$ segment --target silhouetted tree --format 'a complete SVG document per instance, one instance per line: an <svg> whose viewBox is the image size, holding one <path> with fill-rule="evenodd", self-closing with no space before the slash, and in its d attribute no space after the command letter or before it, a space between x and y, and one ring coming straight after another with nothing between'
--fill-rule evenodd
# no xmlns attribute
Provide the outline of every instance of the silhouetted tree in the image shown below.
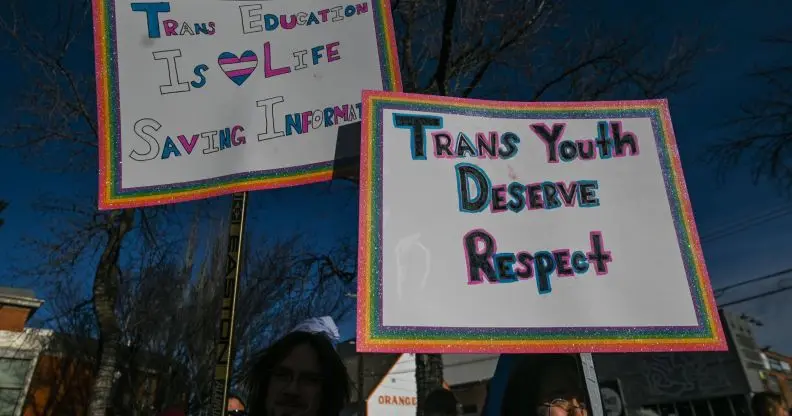
<svg viewBox="0 0 792 416"><path fill-rule="evenodd" d="M20 155L30 156L40 152L38 158L48 167L58 167L73 171L94 170L98 138L95 105L93 73L78 68L79 46L88 46L91 26L90 1L75 0L58 3L55 18L44 37L30 29L40 25L31 25L15 7L17 3L3 4L4 12L0 17L0 30L10 42L8 52L17 55L32 85L21 89L16 101L17 121L4 132L2 146L21 150ZM71 223L55 225L56 236L40 243L39 247L49 247L47 263L42 265L49 277L73 273L75 264L96 253L91 302L98 324L99 353L89 415L104 416L112 388L121 333L113 308L118 301L119 260L125 238L130 234L154 224L143 219L149 214L130 209L96 213L95 204L87 205L96 198L80 195L72 201L57 201L54 197L43 205L49 215L68 213ZM89 57L90 49L85 48L83 59Z"/></svg>
<svg viewBox="0 0 792 416"><path fill-rule="evenodd" d="M740 106L740 115L730 121L727 126L734 134L711 148L710 160L718 163L723 172L745 161L751 167L754 180L768 179L776 183L783 192L788 192L792 187L792 61L786 60L752 72L749 76L760 82L761 87L754 96ZM786 58L792 50L792 35L764 39L763 44L786 51Z"/></svg>
<svg viewBox="0 0 792 416"><path fill-rule="evenodd" d="M8 204L6 201L0 200L0 214L7 208ZM0 225L1 227L4 223L4 220L1 216L0 218Z"/></svg>
<svg viewBox="0 0 792 416"><path fill-rule="evenodd" d="M175 250L166 247L144 250L128 249L140 257L120 273L118 301L113 311L118 320L121 337L108 406L113 408L113 415L149 414L185 397L189 412L197 413L209 404L214 366L212 352L218 328L223 294L223 279L216 278L224 267L226 232L224 223L201 228L196 221L186 243ZM317 254L300 237L280 241L252 240L243 253L244 266L235 327L237 351L233 382L244 376L250 358L304 319L314 316L330 316L340 320L353 311L354 302L348 293L354 289L355 250L351 244L340 244L332 250ZM90 402L92 376L86 373L96 362L98 324L93 315L89 300L84 299L78 279L71 279L61 286L61 295L53 298L49 306L51 317L40 323L55 329L56 334L47 347L61 359L47 361L41 377L32 380L38 389L65 393L41 397L29 397L31 409L39 415L81 414Z"/></svg>
<svg viewBox="0 0 792 416"><path fill-rule="evenodd" d="M215 364L213 350L218 329L224 288L222 279L217 279L224 266L226 244L225 227L221 224L207 247L201 248L195 232L181 260L155 254L145 260L145 266L123 276L121 288L123 302L118 305L117 316L121 317L122 343L126 351L119 381L128 386L127 391L141 391L147 379L135 368L159 362L158 386L155 407L166 404L183 395L187 397L188 411L194 413L206 408L209 403ZM328 254L315 254L299 237L280 241L257 240L247 245L244 255L244 265L235 323L235 341L237 352L234 369L234 382L244 375L249 359L304 319L312 316L327 315L340 319L352 312L354 304L348 294L353 288L355 253L351 245L341 245ZM120 405L116 414L121 414L126 409L150 405L143 397L133 397ZM163 325L163 317L168 317L167 324ZM198 252L204 253L199 260Z"/></svg>

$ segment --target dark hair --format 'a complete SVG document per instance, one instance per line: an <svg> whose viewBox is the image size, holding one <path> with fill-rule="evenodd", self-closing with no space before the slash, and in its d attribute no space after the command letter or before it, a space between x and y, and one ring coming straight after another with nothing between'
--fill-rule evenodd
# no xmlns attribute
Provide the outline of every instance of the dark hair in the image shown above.
<svg viewBox="0 0 792 416"><path fill-rule="evenodd" d="M520 416L528 414L535 414L537 408L541 404L541 381L546 373L558 371L567 372L574 375L575 379L574 384L570 386L570 393L580 394L584 400L581 384L577 376L578 366L575 356L560 354L540 355L524 356L520 362L514 367L509 376L509 380L504 394L501 409L501 416Z"/></svg>
<svg viewBox="0 0 792 416"><path fill-rule="evenodd" d="M428 414L457 415L457 410L458 402L456 397L451 391L440 388L433 391L427 396L423 411Z"/></svg>
<svg viewBox="0 0 792 416"><path fill-rule="evenodd" d="M349 380L345 365L331 343L325 336L306 332L297 331L288 334L273 344L258 357L254 361L247 379L247 389L250 399L250 406L247 412L252 416L266 416L266 397L272 371L291 353L293 349L301 345L309 345L317 355L322 379L321 383L322 391L319 415L338 415L348 402L349 398Z"/></svg>
<svg viewBox="0 0 792 416"><path fill-rule="evenodd" d="M768 392L762 392L754 395L751 401L751 407L755 416L774 416L776 408L783 407L783 401L780 395Z"/></svg>

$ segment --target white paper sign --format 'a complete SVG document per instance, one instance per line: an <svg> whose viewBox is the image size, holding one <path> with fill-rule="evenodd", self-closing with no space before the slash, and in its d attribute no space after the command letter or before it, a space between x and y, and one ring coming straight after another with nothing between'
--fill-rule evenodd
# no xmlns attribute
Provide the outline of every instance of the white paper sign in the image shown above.
<svg viewBox="0 0 792 416"><path fill-rule="evenodd" d="M677 156L665 101L531 104L449 100L433 97L372 92L365 95L362 155L361 224L361 245L359 305L363 350L392 350L461 352L650 350L717 349L725 347L711 293Z"/></svg>
<svg viewBox="0 0 792 416"><path fill-rule="evenodd" d="M417 388L415 376L416 359L414 354L402 354L368 397L367 404L368 414L374 415L405 416L415 416L417 409Z"/></svg>
<svg viewBox="0 0 792 416"><path fill-rule="evenodd" d="M362 89L388 90L401 88L388 0L360 0L348 3L331 0L274 0L262 1L172 0L168 2L117 0L94 0L94 10L100 131L100 208L140 206L202 198L239 191L283 187L331 179L339 126L360 121L360 95Z"/></svg>

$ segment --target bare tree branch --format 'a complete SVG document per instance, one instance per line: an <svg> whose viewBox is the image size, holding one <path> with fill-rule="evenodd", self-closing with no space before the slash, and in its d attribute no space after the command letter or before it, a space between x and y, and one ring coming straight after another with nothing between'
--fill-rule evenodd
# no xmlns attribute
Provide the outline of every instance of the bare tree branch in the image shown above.
<svg viewBox="0 0 792 416"><path fill-rule="evenodd" d="M0 200L0 213L1 213L8 207L8 203L6 201ZM4 223L4 222L3 218L0 218L0 228Z"/></svg>
<svg viewBox="0 0 792 416"><path fill-rule="evenodd" d="M740 114L727 122L726 127L732 134L711 147L705 161L717 164L721 176L745 161L750 168L755 182L766 179L778 185L781 191L787 193L792 189L792 65L783 61L771 66L758 69L749 74L749 78L759 83L757 95L741 105ZM788 53L789 49L792 44L792 35L767 37L764 42Z"/></svg>
<svg viewBox="0 0 792 416"><path fill-rule="evenodd" d="M442 36L441 45L436 72L434 78L438 91L438 95L446 95L446 88L448 64L450 57L452 42L452 36L457 5L457 0L446 0L445 4L445 8L442 26Z"/></svg>

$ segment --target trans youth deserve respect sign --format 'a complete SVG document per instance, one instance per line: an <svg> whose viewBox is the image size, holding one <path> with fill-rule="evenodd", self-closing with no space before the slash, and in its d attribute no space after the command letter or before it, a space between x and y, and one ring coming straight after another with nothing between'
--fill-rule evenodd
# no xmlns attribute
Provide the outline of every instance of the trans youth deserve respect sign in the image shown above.
<svg viewBox="0 0 792 416"><path fill-rule="evenodd" d="M401 89L388 0L360 0L347 3L330 0L282 0L254 1L192 0L152 1L94 0L94 15L100 138L100 209L154 205L202 198L239 191L283 187L331 179L338 126L360 121L362 89L388 90Z"/></svg>
<svg viewBox="0 0 792 416"><path fill-rule="evenodd" d="M358 314L358 349L370 352L438 352L467 353L721 350L726 348L683 179L666 101L579 103L514 103L465 100L385 92L365 92L363 102L363 140L361 150L361 179Z"/></svg>

